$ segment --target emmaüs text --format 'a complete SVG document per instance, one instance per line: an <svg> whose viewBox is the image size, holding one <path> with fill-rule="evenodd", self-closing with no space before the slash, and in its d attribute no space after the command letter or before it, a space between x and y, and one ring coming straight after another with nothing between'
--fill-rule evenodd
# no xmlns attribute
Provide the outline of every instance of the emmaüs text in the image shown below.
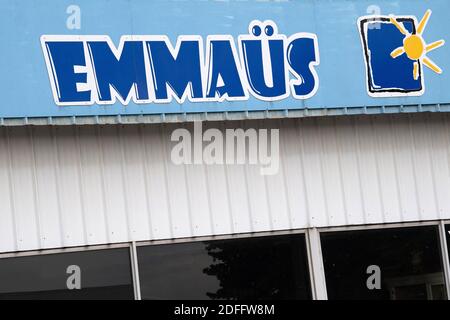
<svg viewBox="0 0 450 320"><path fill-rule="evenodd" d="M92 36L42 35L41 41L56 105L73 105L114 104L118 100L125 105L132 101L137 104L160 103L169 103L174 99L181 104L187 99L192 102L215 102L248 100L250 96L266 101L277 101L291 96L296 99L307 99L316 93L319 82L315 67L320 63L317 36L310 33L296 33L288 37L278 33L276 24L272 21L261 22L256 20L249 24L249 34L239 35L237 41L237 49L232 35L207 35L205 47L202 37L197 35L179 36L174 48L166 35L131 36L122 36L117 49L108 36Z"/></svg>

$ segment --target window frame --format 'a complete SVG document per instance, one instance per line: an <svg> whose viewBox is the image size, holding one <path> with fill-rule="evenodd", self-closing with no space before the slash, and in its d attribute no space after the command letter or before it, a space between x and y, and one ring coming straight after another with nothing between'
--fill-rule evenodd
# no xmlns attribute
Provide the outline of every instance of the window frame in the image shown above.
<svg viewBox="0 0 450 320"><path fill-rule="evenodd" d="M78 246L61 248L57 248L37 250L24 251L14 252L0 253L0 263L2 259L25 257L40 256L44 256L60 254L69 253L79 253L91 251L99 251L103 250L116 249L129 248L130 264L130 269L131 273L134 296L134 300L137 300L136 277L135 273L136 271L133 267L133 259L134 259L132 247L132 242L123 242L125 243L107 244L98 245Z"/></svg>
<svg viewBox="0 0 450 320"><path fill-rule="evenodd" d="M348 226L324 227L318 228L319 234L326 233L332 233L354 231L379 230L388 229L410 228L428 226L436 226L438 229L438 241L440 248L440 255L441 263L444 275L444 283L447 295L447 300L450 300L450 264L445 234L445 225L450 224L450 220L434 220L430 221L416 221L396 223L372 224L367 224ZM323 271L321 275L325 280L325 271L323 263L323 254L322 257L322 264L319 271ZM325 291L327 286L325 282ZM321 249L322 245L320 245ZM320 235L319 240L320 242Z"/></svg>
<svg viewBox="0 0 450 320"><path fill-rule="evenodd" d="M310 244L308 240L308 229L291 229L293 230L269 231L265 231L249 233L240 233L224 235L203 236L188 238L166 239L134 242L135 257L137 280L136 287L138 292L137 296L141 301L141 292L139 278L139 270L137 258L137 247L150 246L164 245L188 243L223 240L232 240L254 238L289 235L302 234L305 236L305 242L308 272L310 284L311 296L311 300L317 300L313 273L314 271L312 265L312 256Z"/></svg>
<svg viewBox="0 0 450 320"><path fill-rule="evenodd" d="M179 239L164 239L126 242L113 244L109 244L78 246L62 248L55 248L17 252L12 252L0 253L0 259L30 256L34 256L55 254L124 248L129 248L130 258L130 266L135 300L141 300L140 282L137 255L137 247L167 244L174 244L222 240L227 240L299 234L304 234L311 291L312 300L327 300L327 293L321 241L321 233L388 229L426 226L437 226L439 231L439 243L441 251L441 262L443 267L445 284L447 295L447 299L450 300L450 262L448 249L450 245L447 241L445 230L446 225L450 225L450 219L445 220L417 221L394 223L367 224L340 226L322 227L312 227L299 229L245 233L178 238Z"/></svg>

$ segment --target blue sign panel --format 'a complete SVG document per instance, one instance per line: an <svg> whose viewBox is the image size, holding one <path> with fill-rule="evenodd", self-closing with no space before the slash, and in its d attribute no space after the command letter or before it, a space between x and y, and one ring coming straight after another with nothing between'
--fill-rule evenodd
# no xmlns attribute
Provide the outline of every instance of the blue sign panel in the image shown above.
<svg viewBox="0 0 450 320"><path fill-rule="evenodd" d="M425 90L424 76L422 72L424 66L438 74L442 74L442 70L428 57L427 53L444 45L446 40L440 40L427 44L423 37L423 33L431 16L432 11L428 9L419 23L414 16L408 17L396 17L392 15L385 17L370 16L361 18L359 24L366 62L368 82L368 91L370 96L377 97L412 96L420 96L424 94Z"/></svg>
<svg viewBox="0 0 450 320"><path fill-rule="evenodd" d="M122 115L240 111L318 109L450 103L450 49L444 42L450 33L447 14L450 10L449 0L380 0L375 7L371 1L357 0L248 1L104 0L78 0L75 6L72 1L52 0L3 0L0 6L0 34L3 42L0 62L2 103L0 107L0 118Z"/></svg>

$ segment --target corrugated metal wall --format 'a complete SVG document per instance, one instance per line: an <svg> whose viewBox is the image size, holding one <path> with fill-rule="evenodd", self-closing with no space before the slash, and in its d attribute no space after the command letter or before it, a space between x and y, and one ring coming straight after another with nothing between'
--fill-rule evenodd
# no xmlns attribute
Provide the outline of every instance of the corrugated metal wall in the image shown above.
<svg viewBox="0 0 450 320"><path fill-rule="evenodd" d="M316 226L331 226L424 220L450 218L450 172L449 168L450 124L448 115L407 115L314 118L237 122L209 122L204 127L280 128L280 172L273 176L262 176L255 165L196 165L176 166L170 160L172 130L180 126L191 128L191 124L179 125L72 126L50 127L4 127L0 129L0 252L120 242L289 229Z"/></svg>

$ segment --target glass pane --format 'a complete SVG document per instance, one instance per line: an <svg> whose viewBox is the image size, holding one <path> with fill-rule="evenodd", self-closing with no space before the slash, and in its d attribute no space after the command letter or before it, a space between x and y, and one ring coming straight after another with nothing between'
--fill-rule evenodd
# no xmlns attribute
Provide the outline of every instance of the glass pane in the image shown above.
<svg viewBox="0 0 450 320"><path fill-rule="evenodd" d="M390 299L394 300L407 299L445 299L444 283L444 275L441 260L438 230L435 226L426 227L402 228L326 233L321 234L322 248L328 294L329 299Z"/></svg>
<svg viewBox="0 0 450 320"><path fill-rule="evenodd" d="M310 286L304 235L290 235L288 236L264 237L240 239L138 247L138 258L141 287L141 292L143 299L311 299Z"/></svg>
<svg viewBox="0 0 450 320"><path fill-rule="evenodd" d="M445 226L445 232L447 243L447 249L449 253L449 258L450 256L450 224L446 225Z"/></svg>
<svg viewBox="0 0 450 320"><path fill-rule="evenodd" d="M0 259L0 299L134 299L130 264L130 257L128 248L113 249L56 254Z"/></svg>

